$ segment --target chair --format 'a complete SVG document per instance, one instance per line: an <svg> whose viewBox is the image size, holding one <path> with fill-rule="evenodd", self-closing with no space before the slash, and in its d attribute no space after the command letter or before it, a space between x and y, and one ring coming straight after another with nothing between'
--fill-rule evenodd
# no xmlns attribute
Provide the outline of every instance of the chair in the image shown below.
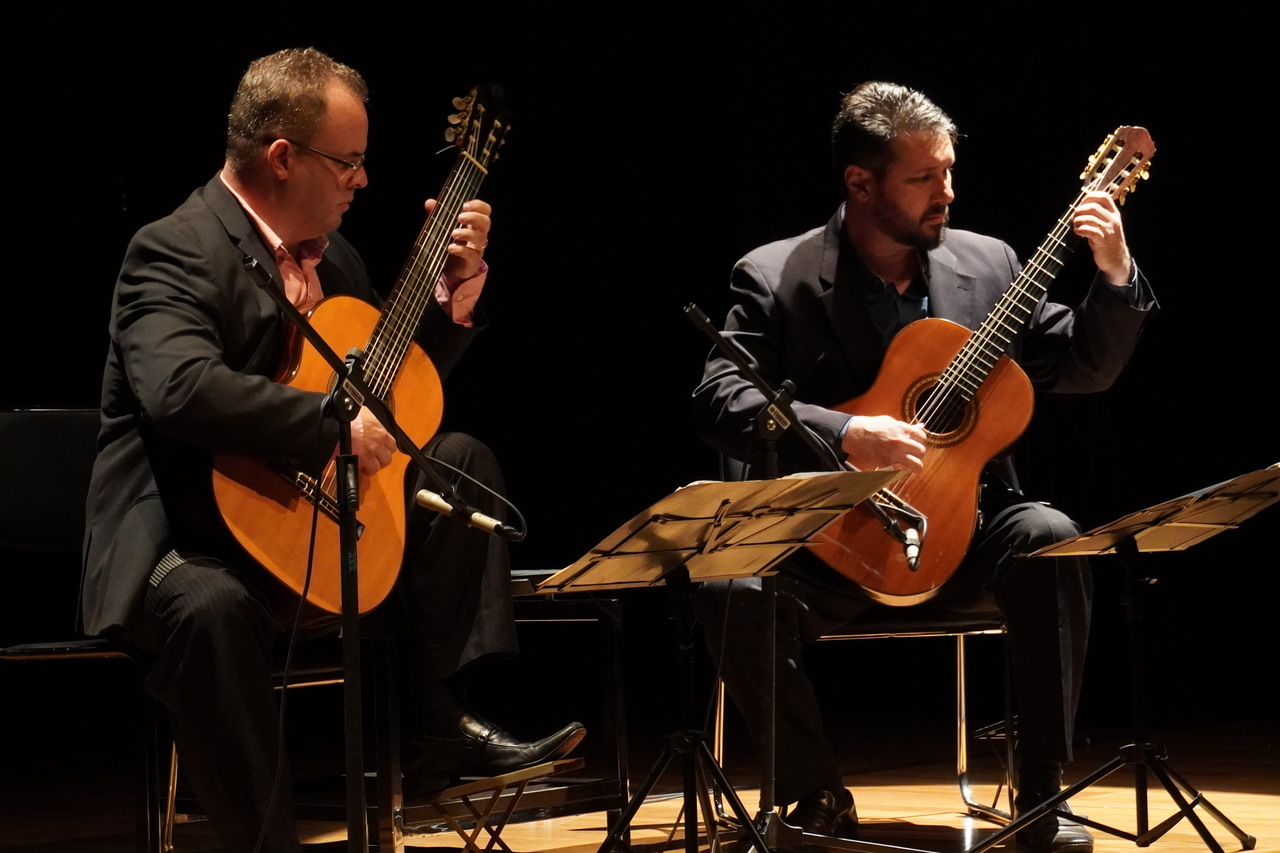
<svg viewBox="0 0 1280 853"><path fill-rule="evenodd" d="M7 578L25 577L33 595L6 597L3 627L8 632L0 659L14 663L85 662L113 662L136 681L137 709L129 713L135 722L136 788L135 846L139 853L171 852L178 763L175 749L165 733L158 704L141 690L147 663L127 647L107 639L79 634L76 603L80 573L85 503L96 447L99 413L97 409L0 410L0 447L6 448L0 473L0 553ZM289 678L290 686L341 681L340 657L308 657L295 664ZM30 641L33 636L63 635L57 640Z"/></svg>
<svg viewBox="0 0 1280 853"><path fill-rule="evenodd" d="M95 449L98 420L97 409L0 410L0 446L5 448L0 478L0 548L6 580L24 576L28 588L39 587L40 595L9 597L3 627L22 641L0 648L0 660L21 663L60 661L110 662L138 680L138 709L130 715L136 722L134 736L137 740L136 849L141 853L163 852L160 757L156 704L140 691L145 664L129 650L108 640L76 634L75 592L78 587L85 500ZM65 617L64 639L48 642L25 641ZM64 685L71 692L76 684Z"/></svg>
<svg viewBox="0 0 1280 853"><path fill-rule="evenodd" d="M956 778L961 800L967 815L991 820L1002 825L1011 821L1010 769L1012 765L1011 712L1008 705L1008 671L1005 675L1006 710L1004 720L976 729L971 728L968 717L968 680L966 640L978 636L1004 636L1006 627L998 613L983 613L944 615L917 612L918 608L900 608L877 606L858 622L856 629L822 637L821 642L841 640L874 640L908 638L950 638L954 640L955 668L955 754ZM970 777L970 750L973 741L1003 742L1004 749L1000 750L1001 778L987 802L976 796ZM724 716L726 704L726 692L723 682L718 682L713 727L713 754L722 764L724 756ZM1002 797L1006 807L999 807Z"/></svg>

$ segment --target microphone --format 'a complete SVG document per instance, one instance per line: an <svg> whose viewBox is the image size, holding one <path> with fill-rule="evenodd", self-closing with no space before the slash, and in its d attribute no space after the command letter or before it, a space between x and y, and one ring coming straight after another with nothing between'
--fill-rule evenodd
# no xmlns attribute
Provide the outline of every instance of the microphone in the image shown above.
<svg viewBox="0 0 1280 853"><path fill-rule="evenodd" d="M515 529L491 517L467 507L456 507L444 499L440 494L423 489L415 494L415 502L423 507L453 518L488 533L500 536L510 541L519 541L521 537Z"/></svg>
<svg viewBox="0 0 1280 853"><path fill-rule="evenodd" d="M899 542L903 547L908 569L912 571L918 570L920 550L927 525L927 518L891 491L883 490L865 503L869 510L880 522L885 532Z"/></svg>
<svg viewBox="0 0 1280 853"><path fill-rule="evenodd" d="M904 531L903 538L904 549L907 563L909 570L914 571L918 569L919 556L920 550L920 539L918 531L914 528L908 528Z"/></svg>

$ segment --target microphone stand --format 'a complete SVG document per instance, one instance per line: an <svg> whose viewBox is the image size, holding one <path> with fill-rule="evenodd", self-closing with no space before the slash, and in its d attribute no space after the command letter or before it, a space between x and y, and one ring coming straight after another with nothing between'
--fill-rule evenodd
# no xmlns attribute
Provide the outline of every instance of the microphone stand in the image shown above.
<svg viewBox="0 0 1280 853"><path fill-rule="evenodd" d="M761 788L757 831L769 843L782 842L782 846L789 848L800 841L794 829L781 821L775 806L776 761L776 575L771 573L760 578L766 611L764 644L766 672L762 693L761 724ZM741 373L768 401L754 419L755 435L763 444L763 479L775 479L778 475L776 442L786 430L800 422L791 407L794 384L785 379L780 390L775 390L756 372L734 344L723 336L695 304L685 307L686 316L708 337L722 354L736 365ZM802 424L797 433L818 458L826 458L833 471L843 469L835 455Z"/></svg>
<svg viewBox="0 0 1280 853"><path fill-rule="evenodd" d="M760 577L766 612L764 643L767 649L765 660L767 668L763 689L761 725L761 788L758 832L771 844L787 850L800 843L823 843L830 849L878 849L876 845L802 832L782 821L775 807L776 761L776 575L772 573ZM846 471L850 468L796 416L792 407L794 383L784 379L780 389L774 389L751 365L734 342L724 337L695 304L688 304L685 309L686 316L711 340L716 347L764 397L766 404L755 417L755 435L763 444L763 478L772 479L778 476L776 442L790 428L827 470ZM884 524L886 530L909 549L913 544L872 498L864 503ZM916 519L923 531L923 516L903 502L899 511Z"/></svg>
<svg viewBox="0 0 1280 853"><path fill-rule="evenodd" d="M430 465L428 458L400 428L382 399L372 392L363 379L361 362L365 353L353 348L344 362L289 300L265 266L246 253L242 265L260 288L277 304L286 318L316 350L338 377L333 391L324 398L323 412L337 422L339 430L339 452L337 456L337 503L340 549L340 579L344 688L345 764L347 812L347 846L350 853L363 853L369 848L364 777L361 664L360 654L358 593L359 483L358 458L352 453L350 426L362 406L369 408L396 441L398 448L411 457L440 495L420 491L417 503L445 514L458 523L470 524L516 542L525 534L468 508L445 479Z"/></svg>

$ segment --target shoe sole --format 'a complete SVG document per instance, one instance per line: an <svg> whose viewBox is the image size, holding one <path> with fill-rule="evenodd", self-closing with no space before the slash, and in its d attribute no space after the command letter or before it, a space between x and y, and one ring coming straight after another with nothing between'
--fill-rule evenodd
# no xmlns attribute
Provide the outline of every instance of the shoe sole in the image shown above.
<svg viewBox="0 0 1280 853"><path fill-rule="evenodd" d="M573 751L586 735L586 729L583 727L578 729L570 735L549 755L549 759L553 760L565 757Z"/></svg>

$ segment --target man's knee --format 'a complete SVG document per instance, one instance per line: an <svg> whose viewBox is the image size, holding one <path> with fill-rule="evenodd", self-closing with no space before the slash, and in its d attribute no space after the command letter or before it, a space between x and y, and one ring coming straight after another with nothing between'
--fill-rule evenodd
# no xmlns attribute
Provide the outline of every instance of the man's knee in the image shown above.
<svg viewBox="0 0 1280 853"><path fill-rule="evenodd" d="M217 637L227 635L258 639L260 646L269 646L279 631L279 626L262 596L247 585L240 577L221 564L199 560L184 563L169 573L148 595L148 606L157 618L169 626L173 635L201 642L216 642Z"/></svg>
<svg viewBox="0 0 1280 853"><path fill-rule="evenodd" d="M469 501L482 501L491 491L500 495L505 494L505 486L501 468L495 455L485 443L465 433L457 432L446 432L438 435L431 440L424 449L425 456L444 464L434 472L449 482ZM439 483L419 472L417 477L408 479L408 484L417 484L408 496L411 502L418 489L436 490Z"/></svg>
<svg viewBox="0 0 1280 853"><path fill-rule="evenodd" d="M497 466L496 458L491 449L483 442L468 434L460 432L446 432L438 435L429 442L425 449L428 456L468 471L478 468L484 469Z"/></svg>
<svg viewBox="0 0 1280 853"><path fill-rule="evenodd" d="M1081 529L1073 520L1061 511L1042 503L1026 503L1015 507L1003 520L1002 528L1006 539L1019 553L1028 553L1079 534Z"/></svg>

